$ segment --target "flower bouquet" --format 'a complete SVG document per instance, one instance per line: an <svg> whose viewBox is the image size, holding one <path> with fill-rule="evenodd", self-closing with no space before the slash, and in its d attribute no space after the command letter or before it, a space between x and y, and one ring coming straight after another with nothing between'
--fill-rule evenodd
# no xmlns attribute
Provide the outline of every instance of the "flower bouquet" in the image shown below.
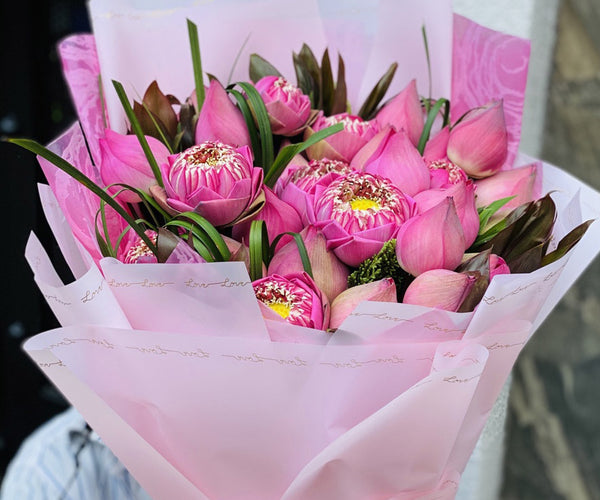
<svg viewBox="0 0 600 500"><path fill-rule="evenodd" d="M559 169L517 153L529 51L528 41L490 31L452 13L449 2L347 2L227 2L154 10L95 0L89 5L95 35L75 35L58 47L80 121L46 148L27 139L11 139L36 153L50 186L39 186L42 208L76 281L64 286L34 234L25 251L36 281L63 327L28 339L25 350L154 498L261 499L454 498L462 473L497 397L522 347L598 251L600 195Z"/></svg>

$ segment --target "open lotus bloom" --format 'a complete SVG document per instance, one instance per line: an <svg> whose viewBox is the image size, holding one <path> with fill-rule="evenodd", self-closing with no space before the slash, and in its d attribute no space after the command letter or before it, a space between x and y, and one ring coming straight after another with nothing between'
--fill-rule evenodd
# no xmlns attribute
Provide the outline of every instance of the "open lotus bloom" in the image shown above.
<svg viewBox="0 0 600 500"><path fill-rule="evenodd" d="M488 275L495 274L473 312L455 312L393 301L396 287L385 277L362 289L343 291L344 283L332 282L331 303L299 269L287 270L295 262L276 261L278 273L294 276L276 289L266 281L258 282L263 303L259 305L244 261L204 263L189 257L190 247L177 247L172 260L150 264L139 241L127 235L122 247L135 265L104 256L97 245L95 219L100 199L43 158L39 159L50 186L40 186L40 197L49 223L76 280L64 285L34 234L25 249L35 280L63 327L31 337L23 347L153 498L213 500L438 499L454 499L463 472L496 399L525 343L599 251L600 222L593 222L579 243L552 263L528 273L508 273L505 261L487 259ZM257 8L249 1L164 3L164 10L152 10L135 1L91 0L90 9L95 34L69 37L58 47L80 121L52 143L52 149L99 184L105 113L112 129L123 135L127 127L122 105L108 84L112 79L123 82L129 95L138 95L155 79L168 94L188 96L194 80L187 49L186 17L198 23L203 69L226 83L237 53L241 61L258 52L288 79L295 74L290 54L306 41L319 55L327 47L344 55L349 102L353 112L393 61L399 68L387 95L390 107L379 118L411 130L389 131L388 143L370 149L355 162L363 164L378 150L371 164L376 173L354 172L319 188L311 202L318 229L306 245L324 261L314 266L332 273L337 266L357 265L395 236L403 264L416 274L428 272L410 291L418 304L436 305L429 298L432 288L454 276L437 268L457 266L472 236L472 191L463 196L459 166L486 157L487 149L472 158L465 154L467 127L478 127L478 114L430 149L431 161L449 161L444 168L410 164L423 175L413 194L428 189L448 189L434 205L435 193L421 195L423 207L378 174L388 169L379 159L411 150L421 121L407 106L408 94L394 102L389 100L406 88L426 93L428 68L422 49L421 27L425 22L433 71L432 94L450 97L452 124L468 111L503 96L506 156L491 150L492 164L481 168L509 170L535 161L517 154L530 42L491 31L453 14L448 0L355 2L266 0ZM159 166L165 172L167 205L175 211L196 210L225 225L239 217L250 219L262 188L255 159L238 152L244 141L219 147L229 158L212 177L205 172L207 161L189 163L179 176L175 160ZM536 179L544 193L551 192L558 212L550 248L583 221L600 218L600 194L555 166L540 163ZM329 159L351 162L359 141L362 146L381 131L375 120L357 123L344 114L345 133L320 147L340 155ZM214 86L201 133L222 130L223 123L209 114L236 103ZM438 255L410 248L421 233L440 243ZM442 297L453 308L472 283L463 279ZM120 217L107 209L105 229L118 235L124 230ZM235 65L231 81L248 80L242 63ZM443 224L453 227L460 241L446 240ZM295 177L290 199L300 199L301 184ZM489 86L473 84L483 72L489 77ZM293 296L310 296L310 311ZM105 108L97 85L100 73L104 87ZM284 124L282 111L274 109L271 116ZM303 319L295 324L280 319L296 315ZM282 244L282 258L296 253ZM302 129L304 115L289 126ZM345 264L329 261L328 250ZM343 195L360 184L350 200ZM365 217L351 218L357 206ZM369 209L388 209L370 217ZM331 319L336 333L326 330ZM354 224L361 234L349 233Z"/></svg>

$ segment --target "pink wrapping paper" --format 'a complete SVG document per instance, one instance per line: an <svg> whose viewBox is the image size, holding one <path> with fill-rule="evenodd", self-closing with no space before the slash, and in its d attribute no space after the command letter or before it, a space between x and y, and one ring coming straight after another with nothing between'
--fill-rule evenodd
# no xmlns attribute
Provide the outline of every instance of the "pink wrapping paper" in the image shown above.
<svg viewBox="0 0 600 500"><path fill-rule="evenodd" d="M49 259L33 234L25 254L34 272L35 279L64 328L34 336L23 348L78 409L154 499L454 499L461 474L485 423L485 420L519 353L534 331L598 252L600 225L596 221L575 249L555 263L530 274L496 276L475 313L448 313L412 305L364 302L349 316L335 335L263 320L241 263L144 265L126 266L111 259L102 259L95 244L93 221L99 203L96 197L45 162L41 162L55 197L42 186L40 192L44 211L68 263L76 276L75 282L65 285L58 279ZM302 3L264 1L253 15L247 5L232 0L202 6L196 11L205 69L226 80L230 63L250 32L251 35L240 59L247 60L247 53L257 51L291 76L290 53L306 40L318 55L326 45L348 54L355 50L357 68L348 73L353 104L398 55L408 56L403 66L407 72L396 76L398 86L418 75L420 93L426 93L424 57L406 46L420 47L420 24L427 25L433 62L434 96L451 95L455 112L503 95L511 135L511 161L520 166L532 159L517 156L529 42L496 34L456 16L453 35L449 2L437 0L417 10L408 8L416 4L379 0L378 9L367 9L355 0L342 7L324 1ZM110 78L119 78L136 98L156 77L164 91L185 97L192 78L187 56L166 58L170 46L187 47L186 33L173 27L190 10L192 2L158 12L130 5L111 17L112 1L93 0L90 5L98 52L91 35L66 40L60 47L68 82L94 159L103 116L97 85L101 66L111 127L124 129L120 106L106 88ZM559 214L556 229L558 238L586 219L600 217L600 194L550 164L543 165L544 192L554 190ZM79 126L72 127L52 145L53 149L97 181L98 171L87 155ZM290 51L272 45L259 34L290 42ZM233 71L233 80L246 77L246 67ZM390 26L389 18L407 27L405 31ZM490 81L480 81L478 75L493 71ZM214 20L227 15L227 29ZM353 52L346 55L346 65L354 64Z"/></svg>

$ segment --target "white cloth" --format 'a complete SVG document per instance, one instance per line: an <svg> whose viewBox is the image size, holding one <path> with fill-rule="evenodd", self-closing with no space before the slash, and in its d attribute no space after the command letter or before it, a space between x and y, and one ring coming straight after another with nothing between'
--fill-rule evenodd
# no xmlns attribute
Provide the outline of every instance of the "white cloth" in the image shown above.
<svg viewBox="0 0 600 500"><path fill-rule="evenodd" d="M87 427L85 421L74 408L70 408L47 422L26 439L8 467L0 492L0 500L150 500L149 496L140 486L97 435Z"/></svg>

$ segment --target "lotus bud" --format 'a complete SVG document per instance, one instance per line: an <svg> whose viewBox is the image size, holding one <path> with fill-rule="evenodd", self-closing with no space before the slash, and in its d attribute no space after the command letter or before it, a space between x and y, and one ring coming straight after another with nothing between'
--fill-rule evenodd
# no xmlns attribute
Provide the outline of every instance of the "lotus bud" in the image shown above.
<svg viewBox="0 0 600 500"><path fill-rule="evenodd" d="M264 101L268 113L272 131L274 135L293 136L299 134L303 129L309 119L311 111L311 105L310 98L304 94L300 89L286 80L285 78L277 76L265 76L258 81L255 86Z"/></svg>
<svg viewBox="0 0 600 500"><path fill-rule="evenodd" d="M463 230L452 198L446 198L445 200L432 208L406 221L400 228L397 235L396 253L400 266L409 273L416 276L433 269L445 269L454 270L461 262L465 247L465 240Z"/></svg>
<svg viewBox="0 0 600 500"><path fill-rule="evenodd" d="M359 303L366 301L389 302L397 302L396 287L393 278L384 278L384 279L356 286L349 288L338 295L331 305L331 310L330 329L337 329L342 323L348 315L352 313Z"/></svg>
<svg viewBox="0 0 600 500"><path fill-rule="evenodd" d="M123 135L106 128L105 137L99 139L101 155L100 174L105 185L116 183L121 183L129 185L144 192L149 193L151 185L156 185L157 181L136 135ZM166 163L169 152L163 143L152 137L145 136L149 146L158 164ZM139 196L130 191L126 190L119 193L119 199L124 202L134 203L140 201ZM108 190L112 194L122 190L121 186L114 186Z"/></svg>
<svg viewBox="0 0 600 500"><path fill-rule="evenodd" d="M448 159L466 171L469 176L476 178L487 177L500 170L506 160L508 152L508 140L502 101L495 101L483 107L472 110L456 125L452 128L449 136L447 152Z"/></svg>
<svg viewBox="0 0 600 500"><path fill-rule="evenodd" d="M304 139L307 140L311 135L320 130L339 123L343 123L344 127L341 131L328 137L307 149L306 153L311 160L326 158L333 160L339 160L347 163L351 162L355 154L373 138L378 131L377 123L373 121L366 121L357 116L349 115L347 112L326 117L322 114L318 115L314 123L305 129Z"/></svg>
<svg viewBox="0 0 600 500"><path fill-rule="evenodd" d="M469 247L475 240L479 231L480 225L480 221L475 202L475 185L470 179L469 181L453 184L447 184L446 186L436 189L429 189L415 195L414 199L417 204L418 212L422 213L439 204L447 197L452 197L458 215L462 226L465 239L465 249Z"/></svg>
<svg viewBox="0 0 600 500"><path fill-rule="evenodd" d="M458 310L465 298L468 296L476 281L476 276L470 274L458 273L444 269L434 269L425 272L416 277L414 281L409 285L406 291L402 303L436 308L454 312Z"/></svg>
<svg viewBox="0 0 600 500"><path fill-rule="evenodd" d="M401 92L394 97L377 113L376 120L381 128L387 125L392 125L397 131L404 130L415 147L418 143L424 126L424 118L423 111L416 86L416 80L413 79Z"/></svg>
<svg viewBox="0 0 600 500"><path fill-rule="evenodd" d="M278 319L294 325L323 330L328 329L330 312L328 299L318 288L307 273L295 273L286 276L274 275L268 276L252 283L253 288L262 310L266 310L268 319Z"/></svg>
<svg viewBox="0 0 600 500"><path fill-rule="evenodd" d="M382 141L387 138L389 133L393 130L390 124L379 130L376 135L365 144L354 156L350 164L353 169L359 171L363 171L365 165L378 148Z"/></svg>
<svg viewBox="0 0 600 500"><path fill-rule="evenodd" d="M404 193L410 197L430 187L430 178L429 171L423 159L404 131L396 132L390 129L373 154L364 165L364 171L371 174L375 174L389 179Z"/></svg>
<svg viewBox="0 0 600 500"><path fill-rule="evenodd" d="M305 244L313 272L315 282L321 291L325 293L330 301L347 288L347 281L350 269L337 258L333 252L327 249L327 243L323 233L311 225L305 228L300 234ZM291 273L304 271L302 263L296 242L292 240L279 249L272 258L268 268L268 274L286 275Z"/></svg>
<svg viewBox="0 0 600 500"><path fill-rule="evenodd" d="M197 144L209 141L217 141L232 146L236 148L250 145L250 139L247 127L241 111L235 106L220 83L216 80L212 80L209 87L197 122L195 134L195 140Z"/></svg>
<svg viewBox="0 0 600 500"><path fill-rule="evenodd" d="M489 276L490 282L495 275L509 274L511 272L509 267L505 260L501 257L495 254L491 254L489 260Z"/></svg>
<svg viewBox="0 0 600 500"><path fill-rule="evenodd" d="M540 163L536 162L526 166L509 170L501 171L492 176L476 181L477 189L476 203L478 207L485 207L497 200L508 197L515 196L514 198L502 207L495 215L498 217L502 217L518 206L538 198L541 193L541 179L538 175Z"/></svg>

